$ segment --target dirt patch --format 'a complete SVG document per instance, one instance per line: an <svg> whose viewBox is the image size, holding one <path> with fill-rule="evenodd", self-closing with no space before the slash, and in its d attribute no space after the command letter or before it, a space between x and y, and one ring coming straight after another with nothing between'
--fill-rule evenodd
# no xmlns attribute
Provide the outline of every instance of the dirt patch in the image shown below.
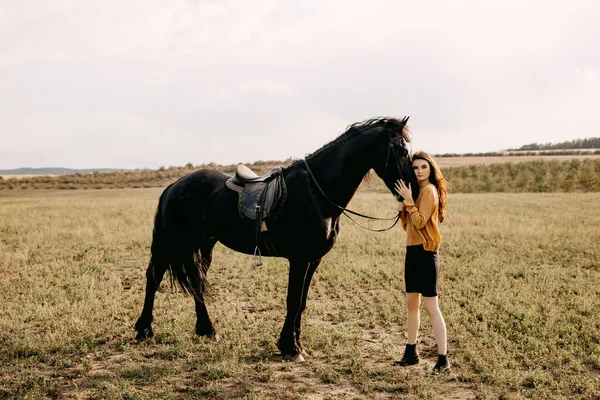
<svg viewBox="0 0 600 400"><path fill-rule="evenodd" d="M363 356L369 363L371 369L380 370L391 368L396 371L396 380L406 380L411 375L427 377L436 388L436 398L445 399L464 400L477 398L477 394L473 388L457 379L462 370L460 365L453 363L452 370L448 375L440 376L430 376L428 370L434 365L437 358L437 347L434 337L423 335L419 336L418 343L421 362L413 366L403 367L391 366L394 360L401 358L405 347L406 339L403 329L399 324L391 324L389 328L377 327L363 332ZM383 395L377 398L388 398Z"/></svg>
<svg viewBox="0 0 600 400"><path fill-rule="evenodd" d="M411 393L391 393L384 390L366 390L355 382L352 376L336 375L334 380L329 372L333 367L322 354L309 355L304 363L283 362L278 353L271 353L261 361L241 360L239 367L246 370L244 376L225 373L223 377L201 380L198 370L204 368L194 356L170 361L159 360L151 354L152 345L128 346L124 349L119 348L123 341L104 344L80 359L75 366L50 373L58 383L54 390L58 398L71 399L112 398L154 398L168 392L171 398L245 398L246 394L261 399L303 399L314 400L337 399L376 399L415 398ZM391 365L394 357L399 357L405 340L398 325L391 328L377 328L364 331L362 343L363 356L367 370L387 370L392 381L408 381L412 375L424 376L427 362L406 368L399 368ZM467 385L458 381L453 375L442 377L430 377L428 383L436 387L434 398L461 400L477 398L475 391ZM429 353L428 348L434 346L433 338L423 337L421 343L425 354ZM458 365L452 367L461 370ZM150 353L144 354L141 349Z"/></svg>

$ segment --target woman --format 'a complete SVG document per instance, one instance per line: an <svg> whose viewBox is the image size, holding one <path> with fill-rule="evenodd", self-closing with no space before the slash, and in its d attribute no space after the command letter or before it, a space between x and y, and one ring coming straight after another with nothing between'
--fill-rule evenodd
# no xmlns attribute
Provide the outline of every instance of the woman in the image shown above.
<svg viewBox="0 0 600 400"><path fill-rule="evenodd" d="M438 351L438 360L431 372L436 373L448 372L451 368L447 358L447 346L446 325L438 305L437 288L437 280L439 264L438 252L441 240L438 226L444 219L447 199L446 182L433 156L423 152L416 152L412 158L412 165L420 187L420 194L415 201L412 197L410 183L408 187L399 179L395 186L396 192L404 199L398 206L401 216L402 225L407 234L407 247L405 263L405 279L407 302L408 326L408 340L403 357L393 363L402 366L418 364L419 360L416 344L420 321L420 298L423 297L423 304L432 324Z"/></svg>

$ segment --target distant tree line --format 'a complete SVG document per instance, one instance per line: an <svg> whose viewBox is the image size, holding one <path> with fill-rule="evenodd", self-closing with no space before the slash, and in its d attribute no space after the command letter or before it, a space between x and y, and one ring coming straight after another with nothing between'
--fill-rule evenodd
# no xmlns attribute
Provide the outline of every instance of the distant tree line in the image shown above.
<svg viewBox="0 0 600 400"><path fill-rule="evenodd" d="M565 141L560 143L554 144L550 143L542 144L536 143L528 144L523 146L518 149L509 149L509 151L514 151L547 150L570 149L596 149L600 148L600 137L592 137L594 138L577 139L569 141Z"/></svg>
<svg viewBox="0 0 600 400"><path fill-rule="evenodd" d="M450 153L436 154L435 157L482 157L521 156L539 156L562 155L596 155L600 154L600 138L586 138L584 139L576 139L555 144L549 143L544 144L534 143L523 146L517 149L509 149L502 151L471 153Z"/></svg>
<svg viewBox="0 0 600 400"><path fill-rule="evenodd" d="M555 156L560 155L564 156L583 155L600 155L600 149L595 149L564 149L542 150L510 150L498 152L470 153L451 153L435 154L436 157L493 157L516 156Z"/></svg>

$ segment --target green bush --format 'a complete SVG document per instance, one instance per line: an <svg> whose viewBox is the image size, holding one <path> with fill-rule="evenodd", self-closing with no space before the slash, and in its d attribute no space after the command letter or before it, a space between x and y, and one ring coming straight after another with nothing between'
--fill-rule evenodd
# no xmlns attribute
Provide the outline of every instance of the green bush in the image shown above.
<svg viewBox="0 0 600 400"><path fill-rule="evenodd" d="M445 177L451 184L453 192L471 193L494 192L585 192L600 191L600 159L575 159L566 161L537 161L517 163L509 163L485 165L473 165L449 168L444 170Z"/></svg>

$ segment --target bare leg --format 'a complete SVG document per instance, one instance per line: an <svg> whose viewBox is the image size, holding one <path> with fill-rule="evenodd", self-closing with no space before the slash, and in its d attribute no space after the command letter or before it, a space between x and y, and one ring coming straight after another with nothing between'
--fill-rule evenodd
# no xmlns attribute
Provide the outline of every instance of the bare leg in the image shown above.
<svg viewBox="0 0 600 400"><path fill-rule="evenodd" d="M417 338L418 333L420 325L420 313L419 309L421 293L407 293L407 309L408 323L407 334L408 338L407 343L413 345L411 344L416 344Z"/></svg>
<svg viewBox="0 0 600 400"><path fill-rule="evenodd" d="M301 354L301 350L297 344L295 334L296 320L299 314L304 283L309 266L308 262L290 260L290 266L288 283L287 306L287 315L279 338L278 345L284 359L292 361L305 361Z"/></svg>
<svg viewBox="0 0 600 400"><path fill-rule="evenodd" d="M306 351L300 340L301 328L302 313L306 308L307 295L311 282L313 275L322 260L320 259L310 262L304 281L301 301L300 308L296 321L295 327L296 343L300 350L302 355L307 355Z"/></svg>
<svg viewBox="0 0 600 400"><path fill-rule="evenodd" d="M447 351L447 334L445 322L439 307L437 295L436 297L423 297L423 301L424 307L430 318L434 332L435 337L438 349L438 354L442 355L446 355Z"/></svg>

